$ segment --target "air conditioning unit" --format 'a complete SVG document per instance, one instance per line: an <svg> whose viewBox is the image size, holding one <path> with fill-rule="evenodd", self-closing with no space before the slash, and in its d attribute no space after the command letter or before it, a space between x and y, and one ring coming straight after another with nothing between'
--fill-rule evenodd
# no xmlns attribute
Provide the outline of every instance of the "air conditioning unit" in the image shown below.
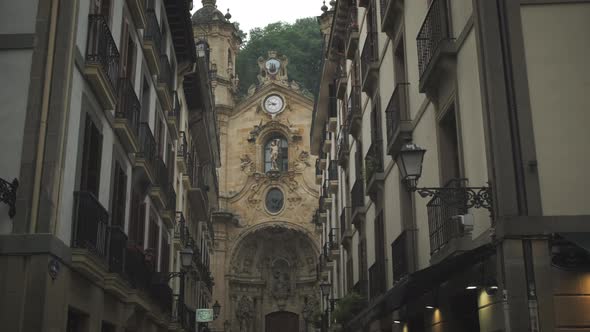
<svg viewBox="0 0 590 332"><path fill-rule="evenodd" d="M471 214L466 214L464 215L456 215L451 217L451 219L464 227L464 231L467 233L472 232L474 227L474 216Z"/></svg>

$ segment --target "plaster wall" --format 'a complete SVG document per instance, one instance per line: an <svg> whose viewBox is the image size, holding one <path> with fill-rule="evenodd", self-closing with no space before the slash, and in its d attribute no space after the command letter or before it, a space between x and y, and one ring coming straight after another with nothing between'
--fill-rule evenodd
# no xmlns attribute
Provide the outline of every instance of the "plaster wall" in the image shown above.
<svg viewBox="0 0 590 332"><path fill-rule="evenodd" d="M0 68L2 68L2 75L0 75L0 102L2 106L0 113L0 145L4 147L11 147L3 150L0 160L0 177L10 182L15 178L19 178L24 135L23 134L28 99L27 98L29 89L32 54L32 50L4 50L0 52ZM0 235L12 232L12 222L8 216L9 207L5 204L0 204Z"/></svg>
<svg viewBox="0 0 590 332"><path fill-rule="evenodd" d="M8 1L0 5L0 33L5 34L21 34L34 33L36 23L39 0L20 0L18 1Z"/></svg>
<svg viewBox="0 0 590 332"><path fill-rule="evenodd" d="M463 173L465 178L469 179L469 185L475 187L485 186L488 181L488 176L486 152L483 123L483 114L478 59L475 36L473 28L458 52L457 57L457 98L456 102L459 134L461 141L461 149L464 168ZM489 228L490 224L489 212L485 209L472 209L468 211L476 218L472 237L477 237Z"/></svg>
<svg viewBox="0 0 590 332"><path fill-rule="evenodd" d="M429 186L436 187L440 185L439 174L439 162L436 131L436 124L434 106L430 103L427 109L418 123L413 134L415 143L428 151L424 156L422 177L420 179L420 184L424 186ZM428 199L424 199L419 194L414 194L416 210L417 236L417 246L418 250L417 257L417 266L419 270L430 266L430 247L429 230L427 208Z"/></svg>
<svg viewBox="0 0 590 332"><path fill-rule="evenodd" d="M543 215L590 215L590 206L587 200L586 189L590 184L590 180L585 167L567 167L573 165L587 165L590 161L590 154L586 153L590 139L590 132L587 125L590 121L590 102L587 97L588 89L590 85L590 68L587 64L590 53L590 46L585 32L590 29L590 3L567 3L562 4L524 5L521 9L524 42L531 106L541 192ZM566 59L563 52L567 52Z"/></svg>

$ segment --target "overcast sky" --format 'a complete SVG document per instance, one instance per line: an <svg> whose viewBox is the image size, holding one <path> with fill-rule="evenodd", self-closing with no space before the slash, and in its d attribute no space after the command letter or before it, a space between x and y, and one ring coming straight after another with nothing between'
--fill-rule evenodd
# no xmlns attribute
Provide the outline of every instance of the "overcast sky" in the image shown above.
<svg viewBox="0 0 590 332"><path fill-rule="evenodd" d="M299 18L314 16L319 16L321 13L322 0L217 0L217 6L219 10L225 14L229 7L232 17L231 22L239 22L242 30L247 33L254 27L263 27L270 23L281 21L292 23ZM201 0L193 0L194 4L194 12L202 7Z"/></svg>

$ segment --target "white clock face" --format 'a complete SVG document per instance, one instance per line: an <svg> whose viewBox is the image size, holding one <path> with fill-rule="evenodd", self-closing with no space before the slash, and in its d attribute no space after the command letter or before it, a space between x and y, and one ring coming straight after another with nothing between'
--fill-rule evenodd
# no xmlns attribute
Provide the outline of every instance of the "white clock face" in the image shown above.
<svg viewBox="0 0 590 332"><path fill-rule="evenodd" d="M283 110L284 103L283 99L278 95L269 95L264 101L264 107L267 112L271 114L276 114Z"/></svg>

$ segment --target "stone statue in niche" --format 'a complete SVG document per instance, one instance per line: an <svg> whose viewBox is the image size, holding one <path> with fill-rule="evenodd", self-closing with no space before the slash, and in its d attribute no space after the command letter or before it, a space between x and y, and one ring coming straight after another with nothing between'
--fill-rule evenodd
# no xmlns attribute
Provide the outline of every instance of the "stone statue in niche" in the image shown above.
<svg viewBox="0 0 590 332"><path fill-rule="evenodd" d="M252 322L255 316L254 304L251 298L247 296L242 296L238 302L237 307L236 313L236 317L239 323L239 332L252 332Z"/></svg>
<svg viewBox="0 0 590 332"><path fill-rule="evenodd" d="M280 141L279 139L275 139L271 142L270 146L270 150L271 170L274 171L278 171L279 169L278 163L279 159L279 155Z"/></svg>
<svg viewBox="0 0 590 332"><path fill-rule="evenodd" d="M285 299L289 297L292 291L291 286L291 282L290 267L288 262L284 259L277 259L272 263L271 274L272 279L271 282L271 291L275 299Z"/></svg>

